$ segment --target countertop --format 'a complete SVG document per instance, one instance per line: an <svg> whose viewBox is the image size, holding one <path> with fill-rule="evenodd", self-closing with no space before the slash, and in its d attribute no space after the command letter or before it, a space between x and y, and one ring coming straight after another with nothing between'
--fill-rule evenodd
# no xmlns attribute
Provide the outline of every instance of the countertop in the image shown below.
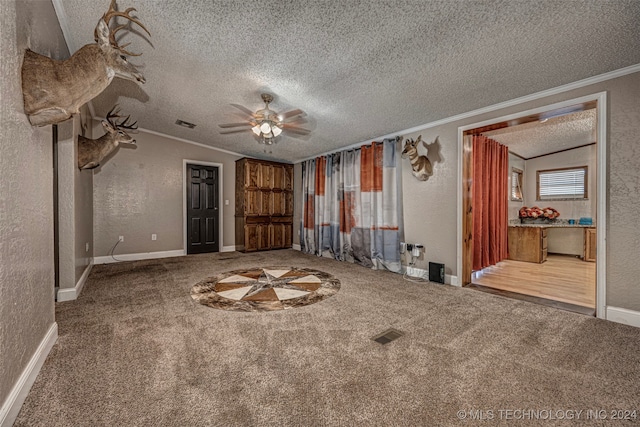
<svg viewBox="0 0 640 427"><path fill-rule="evenodd" d="M574 224L564 223L546 223L548 224L542 223L532 224L510 223L509 227L535 228L596 228L595 224L589 225Z"/></svg>

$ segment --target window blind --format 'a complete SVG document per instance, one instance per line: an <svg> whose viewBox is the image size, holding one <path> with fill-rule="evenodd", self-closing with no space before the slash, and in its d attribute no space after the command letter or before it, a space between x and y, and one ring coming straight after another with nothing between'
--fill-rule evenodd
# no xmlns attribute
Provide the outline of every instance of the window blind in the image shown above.
<svg viewBox="0 0 640 427"><path fill-rule="evenodd" d="M557 199L579 199L586 198L585 188L586 186L586 166L581 168L549 171L538 171L538 200Z"/></svg>

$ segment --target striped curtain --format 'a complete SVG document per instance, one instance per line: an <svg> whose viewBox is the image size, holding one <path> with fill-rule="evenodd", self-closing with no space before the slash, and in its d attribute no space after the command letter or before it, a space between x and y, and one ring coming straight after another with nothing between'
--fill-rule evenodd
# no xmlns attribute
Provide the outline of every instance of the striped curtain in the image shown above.
<svg viewBox="0 0 640 427"><path fill-rule="evenodd" d="M303 186L303 216L301 224L301 247L303 252L355 263L375 269L386 269L396 272L401 272L399 245L402 238L402 201L400 176L401 170L397 164L397 140L391 139L352 150L340 152L306 161L302 164Z"/></svg>

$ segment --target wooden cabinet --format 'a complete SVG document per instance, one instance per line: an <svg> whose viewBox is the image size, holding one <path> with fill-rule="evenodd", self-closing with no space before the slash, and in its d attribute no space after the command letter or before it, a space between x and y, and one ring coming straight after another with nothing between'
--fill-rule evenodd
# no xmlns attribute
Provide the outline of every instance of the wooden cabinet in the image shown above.
<svg viewBox="0 0 640 427"><path fill-rule="evenodd" d="M547 261L547 229L542 227L509 227L508 232L508 243L509 259L528 262L541 263Z"/></svg>
<svg viewBox="0 0 640 427"><path fill-rule="evenodd" d="M596 262L596 247L597 237L596 228L584 228L584 249L583 260L585 261Z"/></svg>
<svg viewBox="0 0 640 427"><path fill-rule="evenodd" d="M237 249L244 252L251 251L287 248L292 247L293 195L293 165L245 158L236 161L236 225L235 229Z"/></svg>

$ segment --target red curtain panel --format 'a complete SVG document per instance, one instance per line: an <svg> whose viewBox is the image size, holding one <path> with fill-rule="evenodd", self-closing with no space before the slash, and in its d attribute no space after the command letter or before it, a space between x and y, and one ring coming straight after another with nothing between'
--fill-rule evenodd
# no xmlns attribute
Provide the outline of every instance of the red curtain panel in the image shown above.
<svg viewBox="0 0 640 427"><path fill-rule="evenodd" d="M483 136L473 136L473 175L472 198L473 234L473 262L472 269L476 271L495 264L508 257L507 231L508 227L508 148L494 140Z"/></svg>

